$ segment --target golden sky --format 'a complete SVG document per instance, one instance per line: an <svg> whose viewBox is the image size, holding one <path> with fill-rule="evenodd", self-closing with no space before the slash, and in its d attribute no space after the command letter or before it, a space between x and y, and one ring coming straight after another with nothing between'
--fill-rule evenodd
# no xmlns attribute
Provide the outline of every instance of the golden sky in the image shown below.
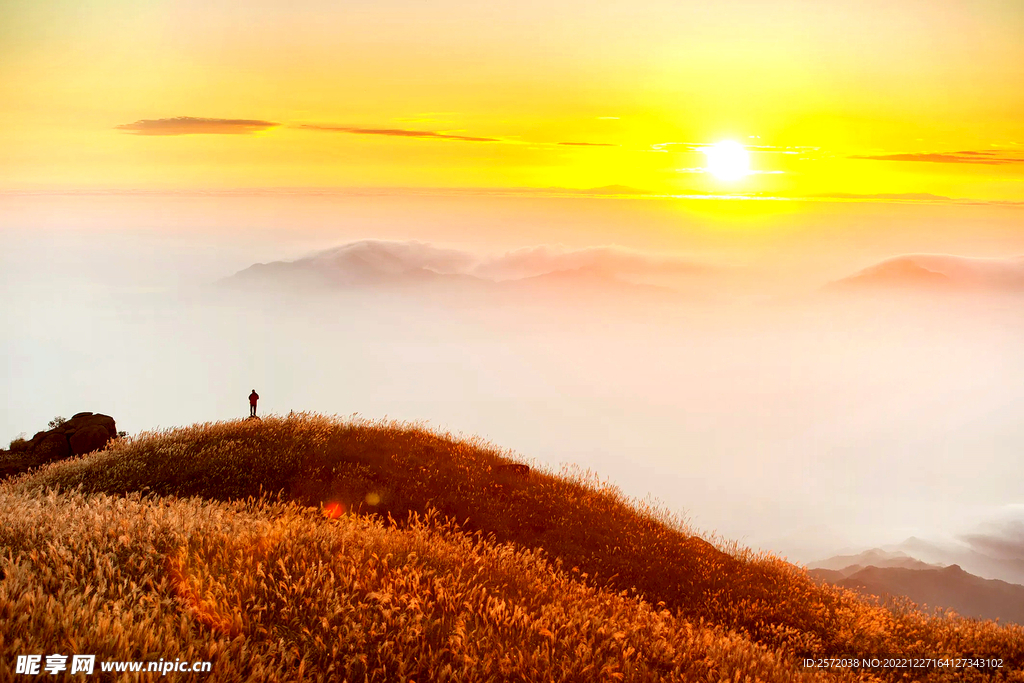
<svg viewBox="0 0 1024 683"><path fill-rule="evenodd" d="M475 0L226 1L84 0L7 0L0 13L0 190L209 189L274 187L579 188L621 185L657 193L755 193L783 197L913 194L985 201L1024 202L1024 4L1017 0L927 0L792 1L574 0L495 2ZM708 174L704 146L726 139L747 146L752 173L728 182Z"/></svg>

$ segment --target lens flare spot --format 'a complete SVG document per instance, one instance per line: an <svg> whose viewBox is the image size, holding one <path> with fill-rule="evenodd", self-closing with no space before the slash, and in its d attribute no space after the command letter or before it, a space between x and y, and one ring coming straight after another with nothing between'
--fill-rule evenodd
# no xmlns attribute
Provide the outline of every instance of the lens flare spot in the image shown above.
<svg viewBox="0 0 1024 683"><path fill-rule="evenodd" d="M376 506L381 502L381 498L379 494L375 492L369 492L365 497L365 501L368 505L372 506Z"/></svg>
<svg viewBox="0 0 1024 683"><path fill-rule="evenodd" d="M323 511L324 515L330 519L337 519L346 513L345 507L342 503L335 501L331 501L324 506Z"/></svg>

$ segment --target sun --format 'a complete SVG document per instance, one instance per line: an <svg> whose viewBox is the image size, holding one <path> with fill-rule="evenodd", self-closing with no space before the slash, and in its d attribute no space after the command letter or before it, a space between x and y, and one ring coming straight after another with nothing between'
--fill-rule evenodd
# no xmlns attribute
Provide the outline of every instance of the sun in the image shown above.
<svg viewBox="0 0 1024 683"><path fill-rule="evenodd" d="M732 141L722 141L700 149L707 156L707 166L706 170L720 180L727 181L733 181L744 177L750 173L750 163L748 151L739 143Z"/></svg>

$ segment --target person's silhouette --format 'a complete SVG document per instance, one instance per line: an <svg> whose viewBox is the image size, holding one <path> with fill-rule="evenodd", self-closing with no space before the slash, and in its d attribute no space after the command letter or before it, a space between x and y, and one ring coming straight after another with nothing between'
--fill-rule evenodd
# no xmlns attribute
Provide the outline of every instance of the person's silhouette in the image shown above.
<svg viewBox="0 0 1024 683"><path fill-rule="evenodd" d="M254 388L249 396L250 410L250 416L256 416L257 402L259 397Z"/></svg>

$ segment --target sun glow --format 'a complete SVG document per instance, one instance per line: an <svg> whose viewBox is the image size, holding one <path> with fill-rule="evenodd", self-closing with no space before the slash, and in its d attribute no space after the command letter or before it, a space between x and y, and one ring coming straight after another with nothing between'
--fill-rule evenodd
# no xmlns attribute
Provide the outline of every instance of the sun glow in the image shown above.
<svg viewBox="0 0 1024 683"><path fill-rule="evenodd" d="M706 170L720 180L733 181L744 177L750 173L750 164L748 151L740 144L733 141L722 141L701 149L707 158L707 166Z"/></svg>

